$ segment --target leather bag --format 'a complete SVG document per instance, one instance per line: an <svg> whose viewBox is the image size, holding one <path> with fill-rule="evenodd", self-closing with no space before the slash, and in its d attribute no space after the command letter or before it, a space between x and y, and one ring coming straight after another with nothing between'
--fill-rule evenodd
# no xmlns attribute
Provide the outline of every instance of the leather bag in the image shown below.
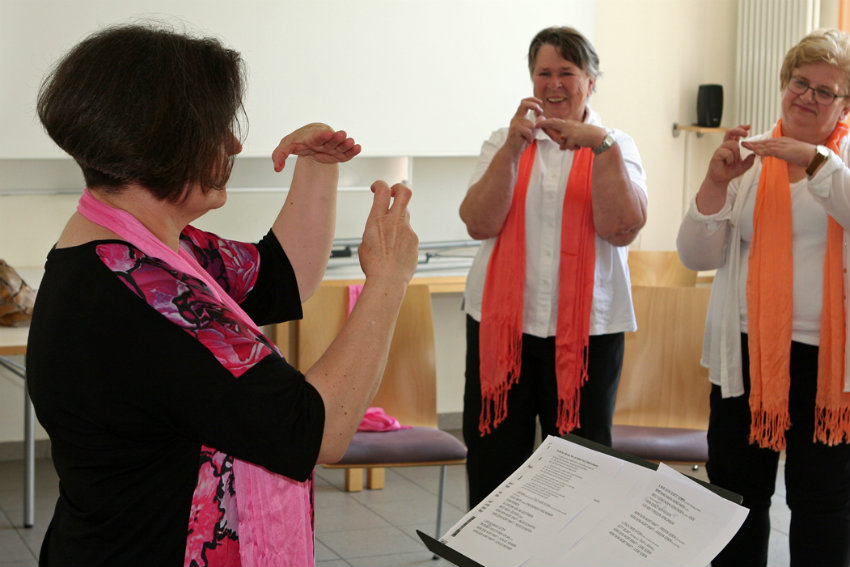
<svg viewBox="0 0 850 567"><path fill-rule="evenodd" d="M36 293L20 276L12 266L0 258L0 326L24 326L30 322Z"/></svg>

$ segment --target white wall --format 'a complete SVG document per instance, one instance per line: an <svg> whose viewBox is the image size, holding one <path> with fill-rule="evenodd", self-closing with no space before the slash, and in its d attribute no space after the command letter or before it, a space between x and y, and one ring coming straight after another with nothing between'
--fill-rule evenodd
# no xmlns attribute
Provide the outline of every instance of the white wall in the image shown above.
<svg viewBox="0 0 850 567"><path fill-rule="evenodd" d="M720 83L724 88L723 126L729 125L733 117L737 7L737 0L597 0L596 44L604 74L591 101L606 122L624 130L635 138L646 170L649 193L648 223L641 233L638 247L647 250L673 250L681 213L684 161L689 158L688 189L699 185L710 154L723 138L718 134L709 134L698 140L693 134L689 142L689 156L685 156L685 136L672 137L673 123L691 124L696 122L696 105L698 85L706 83Z"/></svg>
<svg viewBox="0 0 850 567"><path fill-rule="evenodd" d="M535 0L519 11L514 0L429 0L423 3L406 0L310 0L242 0L238 2L213 2L209 0L77 0L69 3L52 0L3 0L0 4L0 121L0 156L17 158L56 157L62 154L42 132L33 113L35 90L45 72L63 52L93 31L105 25L141 19L161 20L191 33L212 34L241 52L248 69L249 87L244 105L252 123L251 134L243 146L246 156L265 156L282 134L306 122L321 120L358 134L365 156L466 155L477 151L479 132L500 118L502 109L521 96L524 67L504 62L519 59L529 36L548 23L548 17L572 17L581 29L593 28L593 0ZM446 88L471 91L488 81L487 103L467 113ZM488 46L478 51L473 61L463 56L466 41Z"/></svg>
<svg viewBox="0 0 850 567"><path fill-rule="evenodd" d="M595 29L588 31L600 55L603 74L591 103L607 123L629 132L637 141L647 172L650 196L649 221L635 246L647 250L673 249L681 211L681 197L685 165L684 136L672 137L672 123L688 124L696 121L696 96L699 83L721 83L724 87L725 103L722 126L732 125L734 95L737 0L595 0ZM0 159L0 191L23 187L31 191L24 195L0 197L0 256L16 266L39 266L65 220L75 206L77 195L37 195L32 192L46 187L79 188L82 182L72 163ZM475 157L403 157L390 160L359 158L363 163L344 170L347 184L357 186L374 176L392 181L410 180L415 192L411 207L413 224L423 240L449 240L467 237L456 213ZM438 369L438 412L449 413L462 411L464 332L459 293L435 297ZM257 237L281 202L279 193L233 193L226 208L206 218L209 228L237 238ZM16 379L0 377L0 442L22 438L21 386ZM698 186L711 153L720 141L718 134L689 138L687 187L692 191ZM340 196L345 205L340 214L338 236L357 236L365 216L361 196L356 193ZM457 93L459 111L451 120L462 120L465 113L474 112L476 100L488 91L485 84L476 89L462 88ZM837 21L837 0L823 0L822 26ZM270 182L246 177L241 185L264 185ZM472 33L471 53L488 48L475 41ZM245 166L254 171L264 168L260 161L252 161ZM522 53L505 65L524 65ZM494 124L480 134L482 141L500 124ZM570 20L556 19L552 23L570 24Z"/></svg>

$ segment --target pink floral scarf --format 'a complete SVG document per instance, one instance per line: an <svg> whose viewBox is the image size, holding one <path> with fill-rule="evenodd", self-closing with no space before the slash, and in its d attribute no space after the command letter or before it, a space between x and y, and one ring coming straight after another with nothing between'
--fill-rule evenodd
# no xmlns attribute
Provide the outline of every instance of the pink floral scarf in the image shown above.
<svg viewBox="0 0 850 567"><path fill-rule="evenodd" d="M312 518L312 481L297 482L253 464L230 457L212 448L202 447L198 481L193 498L184 564L189 565L241 564L247 566L314 565ZM178 253L160 241L137 219L125 211L111 207L93 197L87 188L79 201L78 212L90 221L109 229L150 257L157 259L178 272L199 280L205 292L221 303L239 323L267 346L272 345L237 303L199 263L195 257L181 246ZM238 379L250 366L239 360L223 359L222 352L215 355ZM234 487L232 496L226 494L217 501L216 494L223 482ZM233 538L216 538L215 533L223 527L233 534Z"/></svg>

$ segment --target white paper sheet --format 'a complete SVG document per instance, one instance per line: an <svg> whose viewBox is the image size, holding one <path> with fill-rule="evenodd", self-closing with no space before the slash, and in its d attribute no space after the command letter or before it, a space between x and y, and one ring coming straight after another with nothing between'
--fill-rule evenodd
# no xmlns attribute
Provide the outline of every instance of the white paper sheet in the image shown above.
<svg viewBox="0 0 850 567"><path fill-rule="evenodd" d="M443 543L487 567L598 565L707 565L737 531L746 516L745 509L721 497L663 464L655 471L556 437L548 437L530 459L474 510L470 511L440 539Z"/></svg>

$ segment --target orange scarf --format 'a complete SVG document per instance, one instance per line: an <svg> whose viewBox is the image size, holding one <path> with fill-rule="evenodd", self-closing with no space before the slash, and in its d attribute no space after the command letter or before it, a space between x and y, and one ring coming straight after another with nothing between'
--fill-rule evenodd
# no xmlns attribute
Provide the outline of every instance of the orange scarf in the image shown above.
<svg viewBox="0 0 850 567"><path fill-rule="evenodd" d="M793 295L792 222L790 187L787 162L773 157L764 157L757 193L753 220L754 231L749 260L746 292L747 300L751 390L749 400L752 419L749 441L765 448L780 450L785 448L785 432L791 424L788 408L788 395L790 383L790 352L792 332ZM842 268L842 228L833 218L828 217L827 243L824 273L823 298L818 367L814 441L832 445L850 440L850 394L843 393L845 329ZM830 136L826 145L836 153L841 139L848 133L848 126L840 122ZM772 133L774 138L782 135L781 119Z"/></svg>
<svg viewBox="0 0 850 567"><path fill-rule="evenodd" d="M509 390L520 378L525 270L525 207L527 190L536 152L536 140L521 155L518 174L511 207L490 258L483 291L479 349L482 404L479 428L482 435L486 435L508 415L507 398ZM591 185L593 154L589 147L575 151L567 184L562 217L557 330L556 335L556 374L558 390L558 414L557 425L562 435L579 426L579 392L587 377L587 351L595 266L595 232L593 224L591 202Z"/></svg>

